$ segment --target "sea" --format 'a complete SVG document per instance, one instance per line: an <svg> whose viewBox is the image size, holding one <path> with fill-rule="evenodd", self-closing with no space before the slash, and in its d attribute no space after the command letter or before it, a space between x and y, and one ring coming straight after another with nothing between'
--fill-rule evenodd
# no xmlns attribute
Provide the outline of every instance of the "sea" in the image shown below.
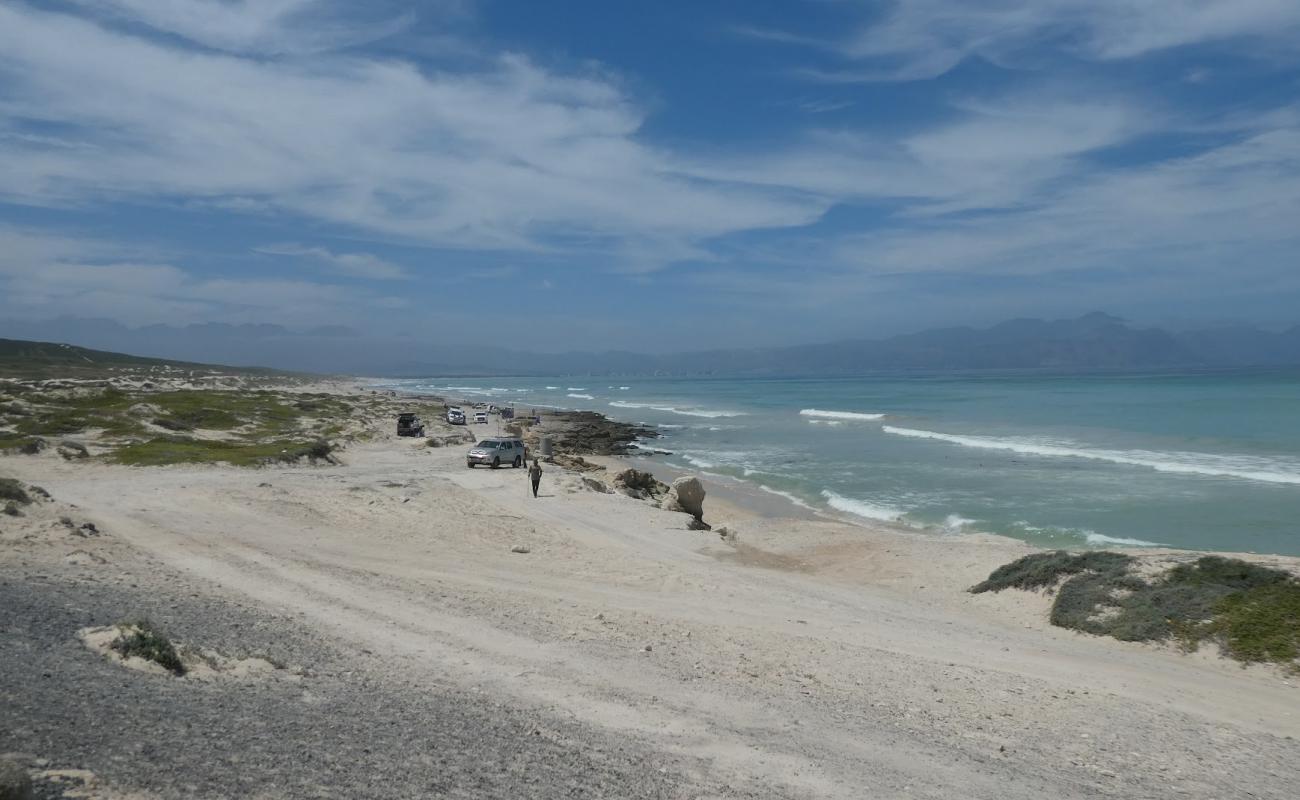
<svg viewBox="0 0 1300 800"><path fill-rule="evenodd" d="M390 388L512 405L523 414L530 408L594 410L620 420L657 425L663 438L642 442L644 457L719 480L738 481L812 509L844 517L947 533L986 531L1056 548L1153 547L1300 555L1300 370L1077 375L1033 374L886 375L824 378L424 378L385 381Z"/></svg>

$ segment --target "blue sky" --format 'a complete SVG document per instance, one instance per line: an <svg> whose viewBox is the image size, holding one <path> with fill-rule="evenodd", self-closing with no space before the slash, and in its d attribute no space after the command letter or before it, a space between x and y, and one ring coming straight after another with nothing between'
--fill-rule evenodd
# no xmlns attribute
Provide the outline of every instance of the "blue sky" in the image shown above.
<svg viewBox="0 0 1300 800"><path fill-rule="evenodd" d="M1292 0L1013 0L614 2L251 0L65 0L0 4L0 315L13 318L106 317L126 323L275 322L296 328L342 323L363 331L546 349L671 349L823 340L1104 309L1146 324L1249 322L1276 327L1300 322L1300 4Z"/></svg>

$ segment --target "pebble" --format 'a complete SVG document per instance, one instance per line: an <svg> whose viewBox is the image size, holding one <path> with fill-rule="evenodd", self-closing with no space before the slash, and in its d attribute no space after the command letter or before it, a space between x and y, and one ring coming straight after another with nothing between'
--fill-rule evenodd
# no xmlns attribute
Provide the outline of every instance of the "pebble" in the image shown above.
<svg viewBox="0 0 1300 800"><path fill-rule="evenodd" d="M511 553L525 554L530 553L530 549L526 546L522 545L516 545L511 548Z"/></svg>

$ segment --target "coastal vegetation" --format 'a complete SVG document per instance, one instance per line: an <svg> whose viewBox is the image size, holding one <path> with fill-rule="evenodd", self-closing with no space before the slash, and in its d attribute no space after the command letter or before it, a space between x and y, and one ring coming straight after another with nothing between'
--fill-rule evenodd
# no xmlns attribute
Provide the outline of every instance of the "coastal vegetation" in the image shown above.
<svg viewBox="0 0 1300 800"><path fill-rule="evenodd" d="M146 619L134 622L122 623L117 626L121 633L111 644L112 649L121 654L123 658L138 657L162 666L174 675L181 676L185 674L186 669L175 647L168 637Z"/></svg>
<svg viewBox="0 0 1300 800"><path fill-rule="evenodd" d="M1218 645L1222 653L1245 663L1272 662L1300 671L1300 582L1289 572L1220 556L1204 556L1148 577L1139 573L1140 561L1122 553L1099 551L1074 554L1058 551L1029 555L996 569L989 578L969 589L973 594L1011 588L1056 590L1049 618L1053 625L1126 641L1174 641L1189 651L1208 641Z"/></svg>
<svg viewBox="0 0 1300 800"><path fill-rule="evenodd" d="M378 393L348 395L304 392L287 385L266 388L259 383L252 386L193 385L188 376L159 377L153 373L127 372L110 379L62 380L0 378L0 453L38 455L57 441L60 455L69 459L94 458L114 463L143 466L223 462L242 467L302 461L313 463L336 461L335 451L348 442L369 437L374 426L386 423L398 400ZM417 403L420 412L434 417L441 409Z"/></svg>

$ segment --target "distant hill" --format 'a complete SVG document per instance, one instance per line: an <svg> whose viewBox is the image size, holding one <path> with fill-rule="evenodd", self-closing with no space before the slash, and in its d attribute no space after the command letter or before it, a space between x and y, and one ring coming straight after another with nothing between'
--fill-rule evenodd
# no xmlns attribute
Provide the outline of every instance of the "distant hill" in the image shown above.
<svg viewBox="0 0 1300 800"><path fill-rule="evenodd" d="M198 324L180 327L158 325L134 329L113 321L70 318L35 323L0 320L0 335L52 339L175 360L191 368L204 366L192 362L249 363L307 372L383 376L459 375L832 375L904 370L1116 370L1300 365L1300 325L1278 334L1251 327L1226 327L1183 332L1133 326L1119 318L1097 311L1071 320L1015 319L986 328L953 327L891 337L765 348L731 349L652 355L618 351L541 354L463 343L453 336L424 339L368 336L336 325L297 333L276 325ZM87 350L81 355L50 353L70 364L113 355Z"/></svg>
<svg viewBox="0 0 1300 800"><path fill-rule="evenodd" d="M262 367L247 367L235 368L215 365L145 357L91 349L67 344L22 340L0 339L0 375L32 377L51 376L98 376L125 369L163 368L186 372L210 374L215 373L265 376L286 373Z"/></svg>

